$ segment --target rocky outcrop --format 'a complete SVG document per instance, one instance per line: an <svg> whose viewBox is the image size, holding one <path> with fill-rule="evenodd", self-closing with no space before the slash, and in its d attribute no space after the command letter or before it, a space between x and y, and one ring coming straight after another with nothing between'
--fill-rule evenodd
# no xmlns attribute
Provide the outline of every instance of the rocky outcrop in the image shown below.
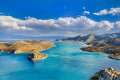
<svg viewBox="0 0 120 80"><path fill-rule="evenodd" d="M112 68L107 68L109 69L102 69L99 71L95 73L96 74L89 79L91 80L120 80L120 73L116 70Z"/></svg>

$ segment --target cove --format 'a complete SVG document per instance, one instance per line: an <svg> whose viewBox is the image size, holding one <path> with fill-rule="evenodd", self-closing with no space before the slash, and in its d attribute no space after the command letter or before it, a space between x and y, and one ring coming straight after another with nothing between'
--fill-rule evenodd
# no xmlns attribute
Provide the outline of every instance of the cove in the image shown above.
<svg viewBox="0 0 120 80"><path fill-rule="evenodd" d="M107 68L112 67L117 70L120 71L120 62L119 60L115 60L108 58L107 59L107 54L99 53L95 53L85 52L80 50L80 47L83 47L88 46L83 43L71 42L55 42L55 44L56 46L44 51L41 52L43 53L47 53L48 55L48 57L44 60L35 62L35 63L30 61L26 59L27 53L19 54L18 54L0 53L0 80L89 80L89 76L90 77L97 71L101 68Z"/></svg>

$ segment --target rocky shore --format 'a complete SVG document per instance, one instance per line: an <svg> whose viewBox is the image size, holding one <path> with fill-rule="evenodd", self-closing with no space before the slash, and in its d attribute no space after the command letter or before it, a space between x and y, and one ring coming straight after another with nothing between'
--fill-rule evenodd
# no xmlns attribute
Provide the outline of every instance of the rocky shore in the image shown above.
<svg viewBox="0 0 120 80"><path fill-rule="evenodd" d="M28 57L29 60L36 61L44 59L47 57L47 54L43 53L39 53L39 51L42 51L55 46L53 42L51 42L40 40L32 40L34 41L30 40L23 40L25 41L21 41L9 42L0 42L0 50L1 52L10 53L18 54L21 53L31 53Z"/></svg>
<svg viewBox="0 0 120 80"><path fill-rule="evenodd" d="M115 46L113 47L109 45L107 46L95 46L97 45L93 46L85 47L80 48L82 51L93 52L101 53L99 52L108 54L108 58L110 58L116 60L120 60L120 47L119 46Z"/></svg>
<svg viewBox="0 0 120 80"><path fill-rule="evenodd" d="M112 68L107 68L109 69L101 69L100 71L96 72L94 76L93 76L88 80L120 80L120 72L119 72L116 70Z"/></svg>

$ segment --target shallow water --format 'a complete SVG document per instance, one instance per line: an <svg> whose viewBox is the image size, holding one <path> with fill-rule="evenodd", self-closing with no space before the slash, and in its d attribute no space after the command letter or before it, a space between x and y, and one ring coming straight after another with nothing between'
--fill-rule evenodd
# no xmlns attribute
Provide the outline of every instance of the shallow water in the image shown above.
<svg viewBox="0 0 120 80"><path fill-rule="evenodd" d="M90 76L91 76L97 71L101 68L105 68L112 67L120 71L120 61L118 60L114 60L107 58L107 54L97 53L91 53L82 51L78 48L86 46L88 46L82 43L68 42L55 42L56 47L51 48L41 52L49 54L48 55L48 56L45 60L39 61L35 63L28 60L27 59L28 54L27 53L21 54L16 54L18 55L6 53L0 53L0 80L88 80Z"/></svg>

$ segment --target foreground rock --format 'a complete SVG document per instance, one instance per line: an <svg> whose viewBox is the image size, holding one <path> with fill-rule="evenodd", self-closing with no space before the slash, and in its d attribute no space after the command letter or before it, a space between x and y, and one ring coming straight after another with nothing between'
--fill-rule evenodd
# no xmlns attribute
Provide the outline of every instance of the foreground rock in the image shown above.
<svg viewBox="0 0 120 80"><path fill-rule="evenodd" d="M8 42L0 42L0 50L1 52L10 53L18 54L21 53L33 53L29 55L28 59L30 59L34 61L40 60L46 58L47 56L47 54L43 53L39 53L39 51L42 51L52 47L55 46L54 43L46 41L40 40L32 40L34 41L30 40L25 40L23 41Z"/></svg>
<svg viewBox="0 0 120 80"><path fill-rule="evenodd" d="M102 69L99 71L95 73L96 74L89 79L91 80L120 80L120 73L116 70L113 69L113 68L110 68L106 69Z"/></svg>

